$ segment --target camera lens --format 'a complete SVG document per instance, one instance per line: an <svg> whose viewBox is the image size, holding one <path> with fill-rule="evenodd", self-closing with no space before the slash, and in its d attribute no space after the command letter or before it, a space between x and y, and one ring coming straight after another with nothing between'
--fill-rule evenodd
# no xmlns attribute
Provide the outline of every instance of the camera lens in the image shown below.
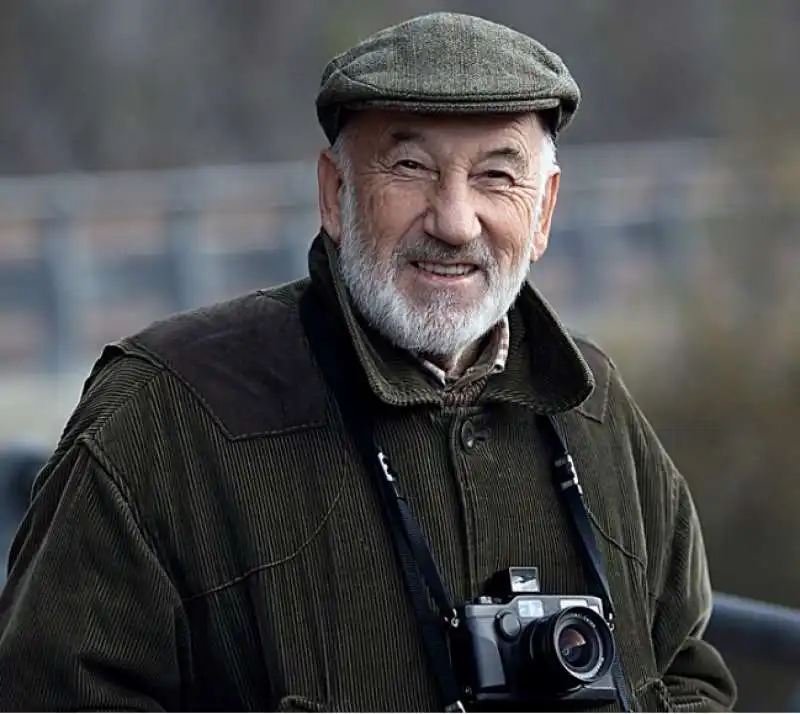
<svg viewBox="0 0 800 714"><path fill-rule="evenodd" d="M589 684L599 679L608 672L613 658L613 640L610 630L601 616L589 608L577 606L564 609L558 613L534 622L529 632L528 649L529 664L537 671L547 677L551 685L565 691L581 685Z"/></svg>
<svg viewBox="0 0 800 714"><path fill-rule="evenodd" d="M598 640L583 622L573 622L564 626L557 634L557 650L565 664L575 671L591 670L596 665L598 660L602 655Z"/></svg>

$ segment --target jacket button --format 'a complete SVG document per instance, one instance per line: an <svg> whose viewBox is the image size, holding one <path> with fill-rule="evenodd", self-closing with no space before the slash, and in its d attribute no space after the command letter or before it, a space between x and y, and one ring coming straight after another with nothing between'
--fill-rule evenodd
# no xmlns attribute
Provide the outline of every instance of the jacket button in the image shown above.
<svg viewBox="0 0 800 714"><path fill-rule="evenodd" d="M475 426L472 420L468 419L462 423L460 434L462 446L467 451L472 451L476 445L476 431Z"/></svg>

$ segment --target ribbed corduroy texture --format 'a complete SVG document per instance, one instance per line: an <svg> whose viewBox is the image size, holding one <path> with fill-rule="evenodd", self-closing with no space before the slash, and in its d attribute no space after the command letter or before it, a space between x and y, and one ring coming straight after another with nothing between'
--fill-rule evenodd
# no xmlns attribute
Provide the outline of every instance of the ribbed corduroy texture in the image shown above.
<svg viewBox="0 0 800 714"><path fill-rule="evenodd" d="M13 549L9 579L0 601L0 710L136 710L429 711L439 706L378 503L311 363L297 320L297 299L308 287L300 283L165 322L109 351L98 366L55 455L38 480L35 500ZM363 331L348 308L343 338L355 340L374 389L385 403L376 431L393 462L455 600L474 597L488 575L513 565L538 565L545 593L585 593L583 572L550 481L548 456L534 429L534 411L563 411L567 403L584 400L590 381L585 362L533 291L527 289L511 316L512 345L506 372L490 377L475 399L446 398L408 359ZM733 683L719 655L699 638L710 611L710 592L700 531L688 491L607 359L589 343L579 343L598 383L590 400L559 416L576 461L606 561L618 615L617 635L624 669L642 709L723 710L732 703ZM313 250L313 271L334 320L339 310L320 240Z"/></svg>

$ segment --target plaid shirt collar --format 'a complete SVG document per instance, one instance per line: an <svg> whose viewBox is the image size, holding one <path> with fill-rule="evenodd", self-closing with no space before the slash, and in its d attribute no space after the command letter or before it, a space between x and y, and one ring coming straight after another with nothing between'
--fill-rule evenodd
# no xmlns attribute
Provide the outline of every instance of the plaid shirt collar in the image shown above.
<svg viewBox="0 0 800 714"><path fill-rule="evenodd" d="M425 359L418 359L422 367L431 374L440 386L449 388L465 386L486 377L504 371L508 357L510 340L510 327L508 317L504 316L491 332L490 338L477 360L462 373L458 371L449 373L438 366Z"/></svg>

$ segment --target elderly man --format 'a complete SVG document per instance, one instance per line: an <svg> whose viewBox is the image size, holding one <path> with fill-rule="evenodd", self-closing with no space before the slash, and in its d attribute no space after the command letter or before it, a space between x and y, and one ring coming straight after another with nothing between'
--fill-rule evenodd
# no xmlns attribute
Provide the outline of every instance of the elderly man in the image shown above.
<svg viewBox="0 0 800 714"><path fill-rule="evenodd" d="M603 351L569 334L525 276L545 251L560 181L553 140L577 110L579 90L560 59L531 38L481 19L442 12L385 29L332 60L325 70L316 108L331 147L318 160L321 231L310 249L310 278L162 321L104 350L54 454L38 478L31 508L12 549L8 584L0 602L0 709L365 711L566 708L720 711L732 706L735 687L720 656L702 638L712 602L701 531L689 491Z"/></svg>

